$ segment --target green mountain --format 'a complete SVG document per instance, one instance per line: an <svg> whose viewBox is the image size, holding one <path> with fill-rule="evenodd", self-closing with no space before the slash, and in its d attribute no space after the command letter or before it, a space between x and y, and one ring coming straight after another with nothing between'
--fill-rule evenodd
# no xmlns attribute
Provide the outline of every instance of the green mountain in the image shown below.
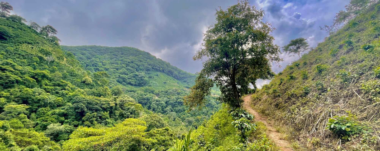
<svg viewBox="0 0 380 151"><path fill-rule="evenodd" d="M187 112L187 107L183 105L183 97L189 93L189 88L194 85L195 75L183 71L173 66L166 62L161 60L146 52L130 47L115 47L93 46L62 46L63 49L74 54L84 68L92 72L104 71L109 75L110 85L113 87L121 87L124 92L125 92L139 103L143 105L143 107L157 113L168 115L171 120L168 120L169 124L175 127L184 126L194 126L195 127L199 125L206 119L219 109L220 105L217 103L216 98L220 93L217 89L213 89L213 93L212 97L208 97L209 102L202 110ZM175 122L176 117L185 123L184 124Z"/></svg>
<svg viewBox="0 0 380 151"><path fill-rule="evenodd" d="M121 48L119 52L124 53L124 49L128 51L131 58L125 60L130 66L119 64L107 64L105 59L97 68L86 70L71 52L63 51L59 45L59 39L54 36L57 31L52 27L48 25L41 28L35 23L26 26L22 17L1 12L0 21L0 150L130 150L166 150L174 144L174 140L189 128L198 126L221 106L215 100L206 105L205 109L201 111L188 111L183 104L182 97L187 94L187 87L191 86L194 75L182 71L144 52L131 48ZM117 68L122 68L120 72L135 71L118 78L112 71ZM120 78L125 86L119 86ZM103 63L110 68L102 67ZM145 61L141 59L148 59L152 62Z"/></svg>
<svg viewBox="0 0 380 151"><path fill-rule="evenodd" d="M173 66L166 62L161 60L146 52L130 47L115 47L93 46L62 46L62 49L73 53L85 69L94 72L101 71L105 71L110 75L111 81L110 80L111 85L116 85L120 84L130 88L135 87L139 88L144 87L151 87L155 89L188 88L194 84L195 79L195 75L183 71Z"/></svg>
<svg viewBox="0 0 380 151"><path fill-rule="evenodd" d="M303 55L301 59L288 66L272 80L270 84L266 85L259 91L253 95L252 106L262 113L274 119L279 129L287 134L287 139L297 142L306 150L314 150L318 149L325 150L379 150L379 128L380 116L379 112L380 90L380 4L376 3L361 11L355 10L357 17L353 19L307 54ZM355 3L364 1L351 1ZM300 146L296 142L294 146Z"/></svg>

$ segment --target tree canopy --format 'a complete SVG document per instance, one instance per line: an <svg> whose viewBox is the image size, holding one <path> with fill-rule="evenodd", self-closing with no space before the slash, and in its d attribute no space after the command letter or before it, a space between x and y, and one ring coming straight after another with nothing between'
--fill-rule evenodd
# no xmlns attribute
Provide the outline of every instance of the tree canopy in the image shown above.
<svg viewBox="0 0 380 151"><path fill-rule="evenodd" d="M265 79L269 78L273 75L270 66L270 61L280 61L279 54L279 47L273 44L274 38L268 34L273 30L270 26L262 21L263 15L263 11L250 6L248 1L242 1L226 10L219 9L216 13L217 23L207 31L205 35L203 48L194 57L194 61L204 57L208 59L204 63L203 68L199 76L203 76L212 80L220 89L222 93L220 100L234 107L240 107L242 101L240 97L248 92L250 83L255 86L256 79ZM208 94L207 90L211 88L210 84L198 77L197 84L192 88L190 96L185 97L185 102L193 107L203 104L204 97ZM201 82L207 83L204 88L197 86Z"/></svg>
<svg viewBox="0 0 380 151"><path fill-rule="evenodd" d="M307 51L309 46L307 42L306 43L306 39L302 38L298 38L298 39L291 40L291 41L288 45L284 46L284 52L289 53L297 53L299 55L303 52Z"/></svg>
<svg viewBox="0 0 380 151"><path fill-rule="evenodd" d="M0 8L1 12L8 14L9 14L12 9L13 11L13 7L7 2L0 2Z"/></svg>

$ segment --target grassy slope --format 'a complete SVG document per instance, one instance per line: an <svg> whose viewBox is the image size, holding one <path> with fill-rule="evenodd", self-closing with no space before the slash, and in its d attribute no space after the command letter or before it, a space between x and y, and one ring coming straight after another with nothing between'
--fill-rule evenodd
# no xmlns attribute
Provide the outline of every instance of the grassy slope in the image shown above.
<svg viewBox="0 0 380 151"><path fill-rule="evenodd" d="M380 4L376 4L361 14L351 21L336 33L327 38L325 42L321 43L317 47L297 61L290 65L281 73L274 78L269 85L265 86L253 96L253 106L262 113L275 119L279 125L284 124L290 126L293 130L288 132L290 138L297 139L309 149L316 148L332 148L337 149L341 147L348 149L363 149L366 145L371 146L366 149L378 149L379 135L378 130L380 121L379 106L380 82L379 76L375 73L380 65ZM356 115L357 119L361 124L369 126L373 131L367 136L363 135L343 144L340 146L339 139L326 128L329 119L337 115L342 116L350 114ZM367 44L373 45L373 49L365 50L361 47Z"/></svg>

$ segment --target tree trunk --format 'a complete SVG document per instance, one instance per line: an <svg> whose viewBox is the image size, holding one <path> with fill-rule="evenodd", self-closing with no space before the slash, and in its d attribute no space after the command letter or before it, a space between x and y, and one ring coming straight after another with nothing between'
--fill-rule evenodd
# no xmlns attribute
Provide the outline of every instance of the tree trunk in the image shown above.
<svg viewBox="0 0 380 151"><path fill-rule="evenodd" d="M235 77L235 72L234 68L231 76L231 81L232 89L234 97L235 100L233 101L237 101L233 103L234 105L234 107L240 107L240 102L241 104L240 100L240 96L237 88Z"/></svg>

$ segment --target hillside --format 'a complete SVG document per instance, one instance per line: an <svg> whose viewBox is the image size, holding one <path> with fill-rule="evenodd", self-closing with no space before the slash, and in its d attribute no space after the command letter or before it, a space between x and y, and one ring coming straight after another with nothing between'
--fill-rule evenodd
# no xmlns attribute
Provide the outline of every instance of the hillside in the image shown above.
<svg viewBox="0 0 380 151"><path fill-rule="evenodd" d="M317 46L307 54L303 55L301 59L287 66L285 70L277 75L269 84L264 86L261 90L252 95L252 106L261 113L269 117L275 121L279 130L287 134L286 139L294 141L293 147L305 150L314 150L318 149L323 150L339 150L343 149L348 150L380 150L380 145L379 129L380 115L379 113L380 107L379 103L380 91L380 5L378 2L364 10L339 30Z"/></svg>
<svg viewBox="0 0 380 151"><path fill-rule="evenodd" d="M146 108L154 112L169 115L169 118L174 120L168 120L169 124L176 127L181 126L189 127L193 126L195 127L201 124L206 119L219 109L220 105L216 100L216 98L220 93L217 89L213 89L213 96L206 98L211 101L205 105L205 108L199 111L195 111L187 112L187 107L183 105L183 97L188 94L189 88L194 85L195 75L188 73L177 68L164 61L161 60L146 52L130 47L115 47L93 46L62 46L63 49L73 53L85 69L94 72L105 71L109 75L110 85L112 87L119 87L130 96L141 104ZM177 117L185 124L182 124L175 122Z"/></svg>
<svg viewBox="0 0 380 151"><path fill-rule="evenodd" d="M0 25L0 150L109 150L113 149L140 150L166 150L174 144L174 140L189 128L200 124L220 107L214 100L208 105L208 109L201 112L187 112L187 108L183 106L182 97L187 94L185 86L191 84L186 81L193 76L157 59L154 64L162 63L162 67L169 69L158 69L148 73L157 75L166 81L175 81L176 86L169 85L164 89L157 90L150 87L136 90L131 88L124 92L125 87L111 85L113 78L103 71L89 71L85 69L71 52L63 51L59 44L59 39L54 35L58 32L49 25L41 27L33 22L28 26L22 17L1 12ZM139 55L146 55L152 57L148 54L140 51L135 52ZM151 109L151 111L143 108L143 106ZM85 140L90 142L83 144Z"/></svg>
<svg viewBox="0 0 380 151"><path fill-rule="evenodd" d="M130 47L115 47L93 46L62 46L62 49L72 52L81 63L84 68L92 72L105 71L111 76L111 85L115 85L119 84L127 86L138 87L150 87L162 89L185 87L191 87L194 83L195 75L188 73L177 68L164 61L161 60L146 52Z"/></svg>

